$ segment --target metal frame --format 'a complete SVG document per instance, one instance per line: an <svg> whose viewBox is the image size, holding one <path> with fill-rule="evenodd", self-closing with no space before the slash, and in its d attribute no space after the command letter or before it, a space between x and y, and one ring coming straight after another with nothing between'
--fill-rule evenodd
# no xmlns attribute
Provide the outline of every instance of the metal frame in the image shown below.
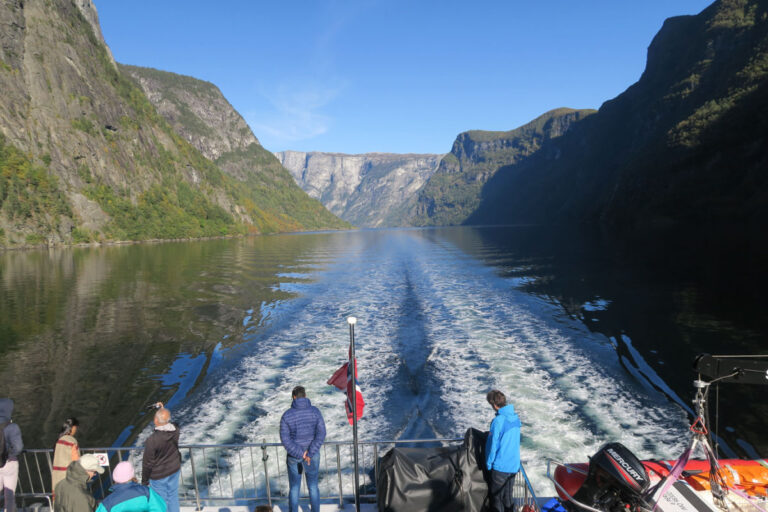
<svg viewBox="0 0 768 512"><path fill-rule="evenodd" d="M205 444L180 445L182 460L179 500L183 504L201 510L204 505L218 503L246 505L269 504L287 499L288 483L285 465L285 451L280 443L262 443L209 445ZM353 446L351 441L326 441L319 454L321 499L337 501L340 506L353 500L354 492ZM52 449L29 449L20 454L19 477L16 496L25 503L42 500L50 500ZM415 440L379 440L359 442L359 468L358 475L361 499L368 502L376 500L376 483L379 473L379 455L396 446L441 442L442 446L462 442L463 438L443 438ZM111 473L117 463L124 460L133 461L138 476L143 446L136 447L81 448L81 453L108 453L110 467L101 475L97 475L91 483L91 490L97 498L105 496L111 484ZM529 512L539 512L539 505L522 463L519 477L515 479L514 499L518 506L530 505ZM302 499L309 496L303 483Z"/></svg>
<svg viewBox="0 0 768 512"><path fill-rule="evenodd" d="M571 471L577 472L584 475L588 475L588 472L574 466L551 459L547 459L547 468L546 475L548 479L552 481L558 491L565 495L571 503L584 510L591 512L605 512L589 506L574 499L555 479L551 472L550 468L553 463L556 466L561 466Z"/></svg>

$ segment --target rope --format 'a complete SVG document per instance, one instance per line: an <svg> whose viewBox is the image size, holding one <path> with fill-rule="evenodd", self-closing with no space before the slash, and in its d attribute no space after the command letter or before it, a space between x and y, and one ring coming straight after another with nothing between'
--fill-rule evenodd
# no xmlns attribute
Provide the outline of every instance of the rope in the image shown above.
<svg viewBox="0 0 768 512"><path fill-rule="evenodd" d="M643 497L649 502L654 502L652 512L656 510L661 498L674 483L678 480L684 469L698 441L698 436L692 436L687 448L680 457L667 476L655 486L645 493ZM654 499L654 496L660 488L661 490Z"/></svg>

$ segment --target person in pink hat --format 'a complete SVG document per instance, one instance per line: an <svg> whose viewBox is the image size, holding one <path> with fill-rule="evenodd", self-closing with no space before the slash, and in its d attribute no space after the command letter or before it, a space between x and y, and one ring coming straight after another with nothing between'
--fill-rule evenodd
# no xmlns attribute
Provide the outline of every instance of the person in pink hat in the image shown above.
<svg viewBox="0 0 768 512"><path fill-rule="evenodd" d="M139 484L135 476L134 468L130 462L125 461L117 464L112 473L113 486L111 488L111 494L105 498L97 508L96 512L166 512L167 506L159 494L149 487Z"/></svg>

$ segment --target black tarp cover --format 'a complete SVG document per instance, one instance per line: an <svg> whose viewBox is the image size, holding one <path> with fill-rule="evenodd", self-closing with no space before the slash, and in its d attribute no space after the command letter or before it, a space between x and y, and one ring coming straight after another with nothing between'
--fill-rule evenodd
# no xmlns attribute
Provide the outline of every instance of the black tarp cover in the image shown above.
<svg viewBox="0 0 768 512"><path fill-rule="evenodd" d="M484 475L485 445L488 433L469 428L460 446L424 448L394 448L381 458L377 487L378 508L380 512L415 512L419 511L432 512L479 512L484 511L488 488Z"/></svg>

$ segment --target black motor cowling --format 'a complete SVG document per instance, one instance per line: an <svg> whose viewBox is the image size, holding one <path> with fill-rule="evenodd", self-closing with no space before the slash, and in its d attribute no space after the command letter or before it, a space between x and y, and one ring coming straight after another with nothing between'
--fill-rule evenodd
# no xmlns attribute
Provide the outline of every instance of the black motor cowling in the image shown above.
<svg viewBox="0 0 768 512"><path fill-rule="evenodd" d="M609 443L602 447L590 460L587 478L575 495L574 499L591 507L610 512L626 512L635 511L639 505L645 505L641 495L649 488L649 477L642 463L626 447L619 443Z"/></svg>

